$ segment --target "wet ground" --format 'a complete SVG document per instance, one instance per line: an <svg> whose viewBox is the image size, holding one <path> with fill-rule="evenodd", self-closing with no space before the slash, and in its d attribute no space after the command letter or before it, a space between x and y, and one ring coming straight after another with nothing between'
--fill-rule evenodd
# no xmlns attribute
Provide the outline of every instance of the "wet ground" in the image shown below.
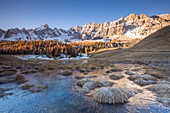
<svg viewBox="0 0 170 113"><path fill-rule="evenodd" d="M5 92L10 93L11 91L14 95L8 95L0 98L0 113L9 113L7 112L14 113L51 113L100 113L123 113L127 112L132 113L145 113L149 112L156 113L160 112L161 113L166 113L170 112L169 108L165 107L160 103L156 101L156 97L155 94L136 84L128 79L126 78L130 75L123 74L127 71L131 70L135 68L140 68L141 70L137 73L144 74L142 67L131 64L118 64L115 66L120 67L125 70L118 72L114 72L111 74L120 74L124 76L124 78L117 80L110 80L109 78L109 74L105 73L110 67L102 70L102 69L91 72L85 74L78 71L76 71L70 76L64 76L57 74L48 75L40 76L36 76L40 73L32 74L24 74L25 78L30 82L24 83L27 84L41 84L46 85L49 87L40 92L33 93L26 90L21 90L21 86L24 84L15 84L16 83L1 84L0 88L11 89ZM136 96L130 98L128 103L122 104L104 104L98 103L88 96L77 93L72 89L76 83L77 79L75 79L75 76L98 76L92 79L101 81L102 80L109 80L114 82L117 83L112 86L114 87L131 88L131 89L135 88L140 89L144 92L134 95Z"/></svg>

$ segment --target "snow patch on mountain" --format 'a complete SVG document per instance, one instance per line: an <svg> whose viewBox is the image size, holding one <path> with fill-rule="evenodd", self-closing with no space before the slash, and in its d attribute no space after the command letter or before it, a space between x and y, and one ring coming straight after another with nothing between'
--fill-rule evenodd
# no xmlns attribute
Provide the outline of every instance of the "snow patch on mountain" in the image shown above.
<svg viewBox="0 0 170 113"><path fill-rule="evenodd" d="M137 39L142 39L161 28L166 27L164 26L170 25L170 14L155 15L150 17L144 14L139 15L135 14L130 14L125 18L121 18L115 21L109 22L104 22L103 24L97 23L89 23L82 26L74 26L71 28L67 30L54 28L55 29L52 29L46 24L34 29L30 29L26 30L25 28L21 29L16 28L14 29L10 29L6 31L0 29L0 40L18 41L19 40L31 41L38 40L57 40L63 42L73 42L86 40L99 41L105 41L104 38L108 39L120 39L126 37L127 40L134 39L139 38ZM97 38L99 38L97 37L102 38L104 39L92 40Z"/></svg>
<svg viewBox="0 0 170 113"><path fill-rule="evenodd" d="M144 28L142 25L141 27L140 27L133 29L128 29L126 33L125 34L126 37L133 39L140 38L142 39L147 36L143 34L143 36L141 33Z"/></svg>

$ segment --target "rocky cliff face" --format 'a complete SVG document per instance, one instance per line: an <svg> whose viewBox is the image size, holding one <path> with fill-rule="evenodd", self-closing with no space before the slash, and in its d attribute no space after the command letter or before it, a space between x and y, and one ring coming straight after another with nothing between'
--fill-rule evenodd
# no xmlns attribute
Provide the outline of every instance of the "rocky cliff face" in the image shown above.
<svg viewBox="0 0 170 113"><path fill-rule="evenodd" d="M28 41L33 40L58 40L64 42L67 40L67 41L72 40L81 40L81 36L80 33L77 32L73 29L67 30L67 31L62 29L58 29L56 28L52 29L46 24L34 29L30 29L26 30L25 28L21 29L16 28L14 29L9 29L6 31L0 29L0 40L9 40L13 41L24 40Z"/></svg>
<svg viewBox="0 0 170 113"><path fill-rule="evenodd" d="M10 40L14 41L21 40L58 40L63 42L68 41L86 40L95 39L98 37L101 38L108 38L115 39L119 38L124 39L133 39L138 38L142 39L161 28L170 25L170 14L155 15L150 17L144 14L139 15L135 14L131 14L125 18L120 18L119 20L110 22L106 22L102 24L96 23L89 24L89 23L82 26L75 26L69 29L70 30L56 29L58 28L51 29L47 24L43 25L42 26L35 29L28 29L28 30L24 28L22 29L14 28L16 29L9 29L6 31L0 29L0 40Z"/></svg>
<svg viewBox="0 0 170 113"><path fill-rule="evenodd" d="M103 24L94 23L90 24L86 24L82 26L76 26L71 29L73 29L78 32L80 33L83 38L93 38L98 37L107 38L105 37L114 38L123 38L121 37L128 38L144 38L150 34L165 26L170 25L170 14L158 15L153 16L149 17L144 14L139 15L135 14L131 14L125 18L120 18L119 20L111 22L106 22Z"/></svg>

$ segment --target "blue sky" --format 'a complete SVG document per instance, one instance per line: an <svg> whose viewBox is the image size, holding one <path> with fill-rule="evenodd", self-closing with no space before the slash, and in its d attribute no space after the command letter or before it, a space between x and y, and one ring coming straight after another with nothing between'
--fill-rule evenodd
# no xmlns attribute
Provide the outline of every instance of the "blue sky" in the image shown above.
<svg viewBox="0 0 170 113"><path fill-rule="evenodd" d="M102 23L106 21L113 21L118 19L121 17L125 17L131 13L142 14L142 13L146 14L150 16L155 14L170 13L170 0L0 0L0 29L5 29L18 27L19 28L34 28L46 23L52 28L56 27L59 28L67 29L75 25L83 25L83 24L95 22Z"/></svg>

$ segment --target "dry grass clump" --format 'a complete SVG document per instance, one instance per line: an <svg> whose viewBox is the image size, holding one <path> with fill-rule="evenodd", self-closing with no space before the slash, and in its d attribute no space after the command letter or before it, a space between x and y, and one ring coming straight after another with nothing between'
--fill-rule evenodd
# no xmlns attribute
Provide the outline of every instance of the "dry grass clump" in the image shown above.
<svg viewBox="0 0 170 113"><path fill-rule="evenodd" d="M123 71L122 69L115 67L114 68L107 70L106 73L118 72Z"/></svg>
<svg viewBox="0 0 170 113"><path fill-rule="evenodd" d="M79 80L77 83L77 85L81 87L86 86L89 84L91 84L93 87L94 88L97 87L101 87L102 85L103 84L98 81L93 80L88 78L86 78ZM92 88L91 88L89 87L91 90Z"/></svg>
<svg viewBox="0 0 170 113"><path fill-rule="evenodd" d="M116 74L117 75L110 75L109 78L113 80L118 80L124 77L124 76Z"/></svg>
<svg viewBox="0 0 170 113"><path fill-rule="evenodd" d="M91 70L95 70L98 69L94 66L90 67Z"/></svg>
<svg viewBox="0 0 170 113"><path fill-rule="evenodd" d="M170 98L168 97L158 97L157 100L165 106L169 108L170 108Z"/></svg>
<svg viewBox="0 0 170 113"><path fill-rule="evenodd" d="M128 95L127 91L124 90L120 88L112 88L108 87L105 87L95 90L94 94L93 97L94 95L94 100L98 101L96 102L105 103L113 104L116 103L124 103L128 102Z"/></svg>
<svg viewBox="0 0 170 113"><path fill-rule="evenodd" d="M5 96L5 94L1 92L0 93L0 98Z"/></svg>
<svg viewBox="0 0 170 113"><path fill-rule="evenodd" d="M114 67L116 68L112 68L111 71L113 72L117 72L124 71L122 69L118 68Z"/></svg>
<svg viewBox="0 0 170 113"><path fill-rule="evenodd" d="M46 85L36 84L37 85L33 84L26 84L22 86L21 89L23 90L27 90L33 93L35 92L39 92L47 88L47 86Z"/></svg>
<svg viewBox="0 0 170 113"><path fill-rule="evenodd" d="M142 69L139 68L135 68L137 69L133 69L130 71L140 71Z"/></svg>
<svg viewBox="0 0 170 113"><path fill-rule="evenodd" d="M128 77L128 79L133 81L138 79L141 78L145 80L151 80L155 81L158 80L154 77L150 75L143 75L135 74L137 75L132 75Z"/></svg>
<svg viewBox="0 0 170 113"><path fill-rule="evenodd" d="M24 90L28 90L32 87L34 87L34 85L32 84L26 84L22 86L21 89Z"/></svg>
<svg viewBox="0 0 170 113"><path fill-rule="evenodd" d="M102 82L102 86L106 87L114 85L116 83L109 81L100 81L101 84Z"/></svg>
<svg viewBox="0 0 170 113"><path fill-rule="evenodd" d="M94 75L92 76L75 76L75 79L79 79L88 78L94 78L98 77Z"/></svg>
<svg viewBox="0 0 170 113"><path fill-rule="evenodd" d="M73 74L73 72L69 70L65 70L67 71L63 71L59 74L66 76L69 76Z"/></svg>
<svg viewBox="0 0 170 113"><path fill-rule="evenodd" d="M87 69L86 69L80 69L78 70L82 73L87 73L91 71Z"/></svg>
<svg viewBox="0 0 170 113"><path fill-rule="evenodd" d="M127 71L127 72L124 73L128 75L133 75L137 73L131 71Z"/></svg>
<svg viewBox="0 0 170 113"><path fill-rule="evenodd" d="M9 76L16 74L17 71L12 69L8 70L4 70L0 71L0 77Z"/></svg>
<svg viewBox="0 0 170 113"><path fill-rule="evenodd" d="M155 70L146 70L145 74L151 75L157 78L164 78L166 76L162 76L164 75L159 71Z"/></svg>
<svg viewBox="0 0 170 113"><path fill-rule="evenodd" d="M0 88L0 97L1 97L5 96L4 91L4 89L2 88Z"/></svg>
<svg viewBox="0 0 170 113"><path fill-rule="evenodd" d="M3 97L7 95L12 95L14 93L10 92L8 93L4 92L9 90L9 89L0 88L0 97Z"/></svg>
<svg viewBox="0 0 170 113"><path fill-rule="evenodd" d="M107 70L106 73L112 73L112 71L111 70Z"/></svg>
<svg viewBox="0 0 170 113"><path fill-rule="evenodd" d="M79 66L76 66L75 69L78 70L82 67Z"/></svg>
<svg viewBox="0 0 170 113"><path fill-rule="evenodd" d="M161 96L165 97L169 97L170 99L170 84L157 84L147 87L147 89L152 91L158 95Z"/></svg>
<svg viewBox="0 0 170 113"><path fill-rule="evenodd" d="M110 67L115 67L115 65L114 64L110 64Z"/></svg>
<svg viewBox="0 0 170 113"><path fill-rule="evenodd" d="M164 106L169 107L170 107L170 84L155 84L157 85L153 85L146 88L147 89L157 94L158 98L157 96L157 100L163 104Z"/></svg>
<svg viewBox="0 0 170 113"><path fill-rule="evenodd" d="M27 82L27 79L26 81L23 75L18 75L15 77L17 84L18 82L18 84Z"/></svg>
<svg viewBox="0 0 170 113"><path fill-rule="evenodd" d="M6 69L12 69L14 67L11 66L3 65L3 63L0 63L1 64L1 68L5 70Z"/></svg>
<svg viewBox="0 0 170 113"><path fill-rule="evenodd" d="M0 84L2 84L11 83L16 81L15 77L7 76L5 77L0 77Z"/></svg>
<svg viewBox="0 0 170 113"><path fill-rule="evenodd" d="M39 71L32 69L28 69L30 70L25 70L20 73L24 74L30 74L37 73Z"/></svg>
<svg viewBox="0 0 170 113"><path fill-rule="evenodd" d="M30 90L28 91L33 92L38 92L42 91L48 87L45 85L38 84L38 85L33 86L35 87L30 88Z"/></svg>
<svg viewBox="0 0 170 113"><path fill-rule="evenodd" d="M151 80L145 80L142 78L138 78L140 79L137 79L133 82L141 86L151 85L152 84L156 84L158 82Z"/></svg>
<svg viewBox="0 0 170 113"><path fill-rule="evenodd" d="M106 86L111 86L115 83L108 81L98 81L87 78L82 78L84 79L81 79L77 82L75 90L76 91L82 93L80 92L85 93L89 93L90 91L96 89L94 88L104 87L102 86L108 87Z"/></svg>

